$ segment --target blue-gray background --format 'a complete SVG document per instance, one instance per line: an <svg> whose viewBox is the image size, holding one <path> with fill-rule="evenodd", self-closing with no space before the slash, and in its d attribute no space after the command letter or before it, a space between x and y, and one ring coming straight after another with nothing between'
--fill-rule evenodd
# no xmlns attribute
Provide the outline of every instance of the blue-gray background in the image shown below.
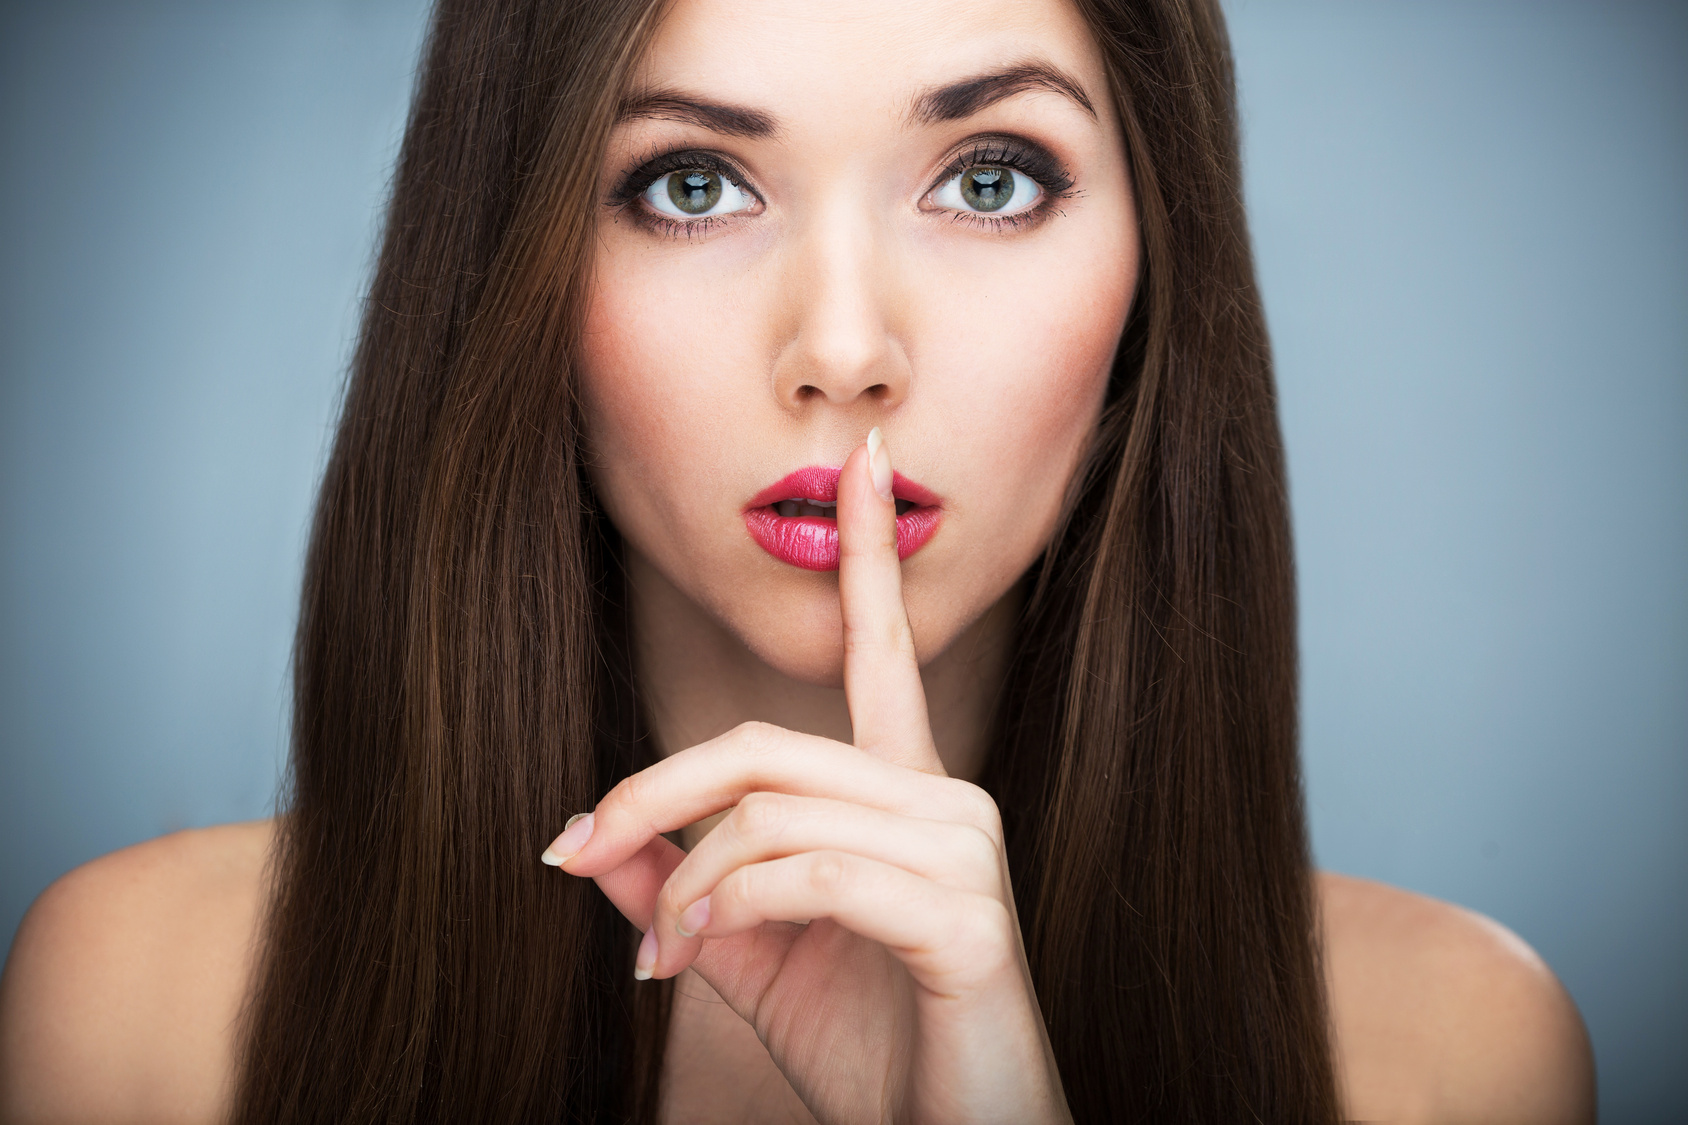
<svg viewBox="0 0 1688 1125"><path fill-rule="evenodd" d="M1607 1121L1688 1119L1688 202L1688 10L1678 4L1394 1L1363 4L1235 0L1230 7L1243 98L1249 197L1282 388L1302 577L1306 760L1315 846L1322 864L1456 900L1501 919L1543 952L1574 994L1594 1035ZM51 878L94 855L176 828L267 814L284 747L287 657L302 544L421 35L421 0L128 3L0 4L0 943Z"/></svg>

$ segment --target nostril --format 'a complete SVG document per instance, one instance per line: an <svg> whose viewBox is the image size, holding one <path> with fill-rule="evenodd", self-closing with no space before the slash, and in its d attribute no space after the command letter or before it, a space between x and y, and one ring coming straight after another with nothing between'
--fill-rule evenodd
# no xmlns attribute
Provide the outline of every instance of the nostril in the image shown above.
<svg viewBox="0 0 1688 1125"><path fill-rule="evenodd" d="M805 403L818 399L836 399L840 402L846 402L854 398L864 398L870 401L885 403L894 398L895 392L891 384L879 382L856 391L840 388L843 393L826 391L823 387L813 384L801 384L792 391L792 403Z"/></svg>

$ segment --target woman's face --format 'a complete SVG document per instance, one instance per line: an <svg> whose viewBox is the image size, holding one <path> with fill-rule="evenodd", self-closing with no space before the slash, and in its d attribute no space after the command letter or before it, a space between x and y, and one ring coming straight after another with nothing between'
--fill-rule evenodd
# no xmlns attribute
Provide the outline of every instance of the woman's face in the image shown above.
<svg viewBox="0 0 1688 1125"><path fill-rule="evenodd" d="M843 654L828 491L848 453L881 426L898 473L905 600L921 661L929 661L1008 592L1045 547L1093 430L1138 273L1139 245L1123 146L1102 60L1080 16L1061 0L998 0L994 4L860 0L846 5L790 0L678 0L664 21L625 101L600 177L603 207L583 344L583 380L595 486L630 549L693 604L780 672L816 684L838 684Z"/></svg>

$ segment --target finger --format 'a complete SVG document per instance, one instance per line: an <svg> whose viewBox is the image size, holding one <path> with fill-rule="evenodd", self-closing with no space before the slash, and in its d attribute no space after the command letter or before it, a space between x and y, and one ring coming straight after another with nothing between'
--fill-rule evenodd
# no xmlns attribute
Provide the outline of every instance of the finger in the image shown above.
<svg viewBox="0 0 1688 1125"><path fill-rule="evenodd" d="M729 873L743 866L810 851L841 851L893 865L939 884L972 893L1002 896L1006 889L1006 865L999 841L975 826L901 815L832 800L755 791L744 798L676 867L658 894L651 926L662 949L662 964L689 963L703 942L698 933L696 908Z"/></svg>
<svg viewBox="0 0 1688 1125"><path fill-rule="evenodd" d="M684 855L683 851L659 835L625 863L597 878L597 885L624 916L644 933L635 956L635 977L648 980L658 946L651 920L660 888Z"/></svg>
<svg viewBox="0 0 1688 1125"><path fill-rule="evenodd" d="M903 600L890 455L877 427L864 445L848 458L840 475L836 513L840 547L839 577L844 639L844 679L855 745L880 759L927 772L944 773L933 743L913 640Z"/></svg>
<svg viewBox="0 0 1688 1125"><path fill-rule="evenodd" d="M760 723L747 723L713 740L671 756L617 784L589 816L572 825L547 849L546 860L580 876L595 876L619 866L657 835L689 825L738 804L747 794L763 790L800 796L827 797L896 813L970 823L999 836L1001 828L994 802L977 786L895 766L836 742Z"/></svg>
<svg viewBox="0 0 1688 1125"><path fill-rule="evenodd" d="M663 837L657 836L625 862L595 878L597 885L624 916L641 930L650 930L654 909L661 889L686 856L684 851Z"/></svg>
<svg viewBox="0 0 1688 1125"><path fill-rule="evenodd" d="M761 933L733 935L710 943L700 954L693 952L698 971L736 1012L748 1019L756 997L764 990L783 959L783 953L800 930L772 927ZM599 888L619 911L645 935L635 956L635 976L645 980L653 974L658 947L651 921L660 889L686 853L659 836L618 867L594 878ZM683 965L664 976L679 972Z"/></svg>
<svg viewBox="0 0 1688 1125"><path fill-rule="evenodd" d="M881 943L903 962L921 985L937 992L961 991L994 977L1015 964L1018 955L1011 917L998 899L940 885L890 864L837 851L816 851L737 868L719 883L709 898L699 935L712 941L733 937L772 921L797 917L825 918L866 939ZM656 975L670 975L684 967L676 959L656 962Z"/></svg>

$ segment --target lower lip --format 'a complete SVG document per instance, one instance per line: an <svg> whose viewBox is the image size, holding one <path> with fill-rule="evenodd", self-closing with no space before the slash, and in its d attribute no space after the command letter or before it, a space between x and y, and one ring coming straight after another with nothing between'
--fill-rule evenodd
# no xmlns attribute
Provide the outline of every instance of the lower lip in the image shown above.
<svg viewBox="0 0 1688 1125"><path fill-rule="evenodd" d="M746 524L752 538L773 557L787 564L813 571L832 571L838 569L840 553L836 520L809 516L781 517L771 506L750 508L745 514ZM937 506L920 506L912 509L896 518L896 535L899 559L906 559L927 543L936 532L942 512Z"/></svg>

